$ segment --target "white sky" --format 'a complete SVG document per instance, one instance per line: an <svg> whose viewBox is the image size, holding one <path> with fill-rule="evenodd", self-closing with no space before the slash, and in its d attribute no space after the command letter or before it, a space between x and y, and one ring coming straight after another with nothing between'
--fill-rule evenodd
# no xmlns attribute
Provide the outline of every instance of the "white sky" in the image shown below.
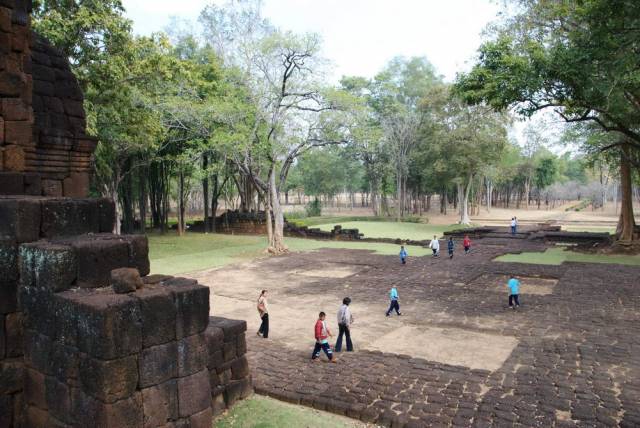
<svg viewBox="0 0 640 428"><path fill-rule="evenodd" d="M343 75L360 75L370 78L395 56L425 56L448 81L453 81L456 71L468 69L468 65L481 41L480 34L487 24L498 16L499 4L488 0L264 0L264 14L269 20L282 29L297 32L316 32L322 36L324 43L324 56L334 64L334 79L339 79ZM123 0L128 17L134 21L134 29L137 34L147 34L164 29L172 16L195 21L201 10L212 0Z"/></svg>
<svg viewBox="0 0 640 428"><path fill-rule="evenodd" d="M425 56L450 83L455 79L456 72L469 70L482 39L481 33L490 22L497 19L500 8L497 0L264 0L264 15L274 24L284 30L319 33L323 37L324 55L333 65L333 79L336 83L342 75L354 75L372 77L394 56ZM133 21L135 33L144 35L164 30L173 16L196 23L199 13L211 0L123 0L126 16ZM525 125L521 122L514 125L511 135L522 145L522 130ZM558 123L556 116L546 115L548 120ZM214 0L218 5L224 1Z"/></svg>

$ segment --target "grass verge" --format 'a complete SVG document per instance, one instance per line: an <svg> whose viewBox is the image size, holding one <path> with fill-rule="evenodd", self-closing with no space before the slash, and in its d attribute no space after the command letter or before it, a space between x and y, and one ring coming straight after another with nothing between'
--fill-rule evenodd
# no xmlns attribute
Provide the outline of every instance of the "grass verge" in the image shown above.
<svg viewBox="0 0 640 428"><path fill-rule="evenodd" d="M607 264L615 264L640 266L640 255L631 256L624 255L588 254L570 251L560 247L557 248L550 248L543 252L527 252L519 254L507 254L496 258L495 261L537 264L558 265L566 261L571 262L598 263Z"/></svg>
<svg viewBox="0 0 640 428"><path fill-rule="evenodd" d="M164 235L156 234L149 234L149 255L151 263L151 272L173 275L227 265L231 263L239 262L263 256L263 252L266 247L266 236L187 233L180 238L174 231ZM370 250L382 255L397 255L399 251L399 246L391 244L341 241L324 241L296 238L285 238L285 242L289 247L291 251L310 251L322 248L334 248ZM407 250L410 256L420 256L428 254L430 250L420 247L408 245Z"/></svg>
<svg viewBox="0 0 640 428"><path fill-rule="evenodd" d="M255 395L238 403L227 413L215 421L214 428L276 428L289 427L324 428L328 427L339 428L359 428L367 426L358 421L309 408L285 403L266 397Z"/></svg>

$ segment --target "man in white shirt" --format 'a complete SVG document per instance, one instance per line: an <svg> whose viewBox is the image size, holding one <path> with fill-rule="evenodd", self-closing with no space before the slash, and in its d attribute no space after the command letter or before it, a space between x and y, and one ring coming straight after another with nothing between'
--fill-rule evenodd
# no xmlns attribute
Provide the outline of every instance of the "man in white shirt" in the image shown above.
<svg viewBox="0 0 640 428"><path fill-rule="evenodd" d="M439 255L439 242L437 238L438 237L434 235L434 237L431 241L429 245L429 248L431 248L433 253L433 257L438 257Z"/></svg>
<svg viewBox="0 0 640 428"><path fill-rule="evenodd" d="M335 352L341 352L343 335L346 336L346 342L347 352L353 352L353 347L350 335L350 326L353 322L353 317L349 308L349 304L351 303L351 299L349 297L345 297L337 315L337 319L339 328L339 334L336 343L335 348Z"/></svg>
<svg viewBox="0 0 640 428"><path fill-rule="evenodd" d="M517 221L516 217L512 217L511 222L511 234L514 235L516 234L517 225Z"/></svg>

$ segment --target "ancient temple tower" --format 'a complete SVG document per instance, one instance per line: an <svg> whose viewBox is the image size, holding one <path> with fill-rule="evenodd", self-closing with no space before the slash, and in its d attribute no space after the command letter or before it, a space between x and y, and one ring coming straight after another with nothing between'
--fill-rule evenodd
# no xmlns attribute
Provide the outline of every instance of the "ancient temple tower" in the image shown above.
<svg viewBox="0 0 640 428"><path fill-rule="evenodd" d="M149 274L148 244L145 235L112 235L116 209L112 200L87 198L96 140L86 135L82 92L65 58L44 39L30 30L30 0L0 0L0 427L155 427L159 426L210 427L212 416L253 391L246 358L245 322L210 317L209 288L189 279Z"/></svg>

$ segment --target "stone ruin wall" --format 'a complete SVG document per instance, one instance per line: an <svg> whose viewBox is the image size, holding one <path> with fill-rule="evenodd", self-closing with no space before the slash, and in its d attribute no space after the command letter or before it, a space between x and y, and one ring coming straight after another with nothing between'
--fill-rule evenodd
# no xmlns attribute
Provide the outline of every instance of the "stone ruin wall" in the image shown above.
<svg viewBox="0 0 640 428"><path fill-rule="evenodd" d="M189 279L149 274L148 241L143 235L118 236L111 234L115 220L115 206L112 200L86 198L95 140L86 136L81 92L64 58L43 39L29 31L30 3L23 0L0 0L0 393L0 427L211 427L212 417L253 391L246 356L246 322L210 317L210 289ZM113 286L115 269L127 268L137 276L136 286L126 291Z"/></svg>
<svg viewBox="0 0 640 428"><path fill-rule="evenodd" d="M47 41L30 30L30 2L23 0L0 0L0 194L20 194L54 196L83 197L88 194L93 153L97 140L87 135L82 91L64 56Z"/></svg>

